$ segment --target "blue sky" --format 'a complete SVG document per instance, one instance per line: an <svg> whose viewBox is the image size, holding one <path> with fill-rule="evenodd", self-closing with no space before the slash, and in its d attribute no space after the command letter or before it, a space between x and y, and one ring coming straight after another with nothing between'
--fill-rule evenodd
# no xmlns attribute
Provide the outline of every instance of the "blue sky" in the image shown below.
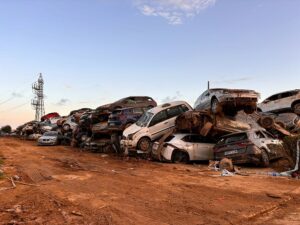
<svg viewBox="0 0 300 225"><path fill-rule="evenodd" d="M148 0L0 0L0 125L10 124L14 126L34 118L34 113L29 104L32 97L31 85L42 72L45 80L46 112L57 111L63 115L76 108L87 107L93 108L129 95L150 95L160 103L169 100L182 99L193 105L197 97L206 89L207 81L212 81L212 87L245 88L254 89L260 92L263 98L280 91L299 88L300 78L300 0Z"/></svg>

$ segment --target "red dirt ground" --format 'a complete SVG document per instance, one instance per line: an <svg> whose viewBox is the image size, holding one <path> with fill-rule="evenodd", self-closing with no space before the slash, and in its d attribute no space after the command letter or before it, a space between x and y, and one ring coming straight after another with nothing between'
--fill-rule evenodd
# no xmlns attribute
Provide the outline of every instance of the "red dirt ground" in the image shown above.
<svg viewBox="0 0 300 225"><path fill-rule="evenodd" d="M2 169L7 177L16 175L20 177L20 181L37 185L32 186L16 183L16 189L2 190L6 187L12 187L12 183L6 178L0 179L0 224L133 224L179 224L198 224L300 224L300 181L281 177L271 177L255 174L266 170L255 168L242 169L252 174L248 176L221 177L219 172L209 171L207 164L193 165L164 164L131 158L127 159L109 155L81 152L77 149L62 146L52 147L38 147L35 143L9 138L0 138L0 155L3 159Z"/></svg>

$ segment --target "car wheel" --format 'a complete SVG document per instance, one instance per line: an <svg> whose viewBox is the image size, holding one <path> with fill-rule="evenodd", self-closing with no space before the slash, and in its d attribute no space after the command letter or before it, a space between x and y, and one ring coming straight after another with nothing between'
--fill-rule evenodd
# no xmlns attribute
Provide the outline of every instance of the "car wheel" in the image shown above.
<svg viewBox="0 0 300 225"><path fill-rule="evenodd" d="M268 167L270 163L269 161L269 157L266 151L267 150L262 150L261 153L261 166L264 167Z"/></svg>
<svg viewBox="0 0 300 225"><path fill-rule="evenodd" d="M137 146L138 148L138 150L140 150L144 152L148 152L150 148L151 144L151 140L149 138L145 137L144 137L140 139Z"/></svg>
<svg viewBox="0 0 300 225"><path fill-rule="evenodd" d="M298 114L299 116L300 114L300 103L298 103L294 105L293 109L294 113Z"/></svg>
<svg viewBox="0 0 300 225"><path fill-rule="evenodd" d="M244 109L244 112L247 114L251 114L255 112L255 108L251 107L248 107Z"/></svg>
<svg viewBox="0 0 300 225"><path fill-rule="evenodd" d="M268 129L272 127L273 127L274 123L274 119L272 117L268 116L263 116L261 117L259 122L262 127L266 129Z"/></svg>
<svg viewBox="0 0 300 225"><path fill-rule="evenodd" d="M172 161L175 163L188 163L189 161L189 155L186 153L182 151L175 151L173 157L172 156Z"/></svg>
<svg viewBox="0 0 300 225"><path fill-rule="evenodd" d="M218 100L215 98L214 98L211 103L211 111L215 114L216 114L221 112L221 107Z"/></svg>

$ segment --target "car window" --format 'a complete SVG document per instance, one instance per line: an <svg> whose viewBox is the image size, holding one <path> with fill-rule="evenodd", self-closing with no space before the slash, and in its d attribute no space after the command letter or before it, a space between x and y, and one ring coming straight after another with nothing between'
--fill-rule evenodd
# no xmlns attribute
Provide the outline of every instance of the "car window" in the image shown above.
<svg viewBox="0 0 300 225"><path fill-rule="evenodd" d="M269 101L273 101L278 99L279 95L277 94L275 95L274 95L266 99L265 102Z"/></svg>
<svg viewBox="0 0 300 225"><path fill-rule="evenodd" d="M195 143L212 143L211 140L210 140L207 138L202 136L196 135L188 135L186 136L182 139L182 140L186 142Z"/></svg>
<svg viewBox="0 0 300 225"><path fill-rule="evenodd" d="M164 110L156 114L153 118L150 123L150 126L153 126L167 119L168 118L166 110Z"/></svg>
<svg viewBox="0 0 300 225"><path fill-rule="evenodd" d="M182 112L181 106L177 106L169 108L165 111L167 111L168 119L171 118L172 118L181 114Z"/></svg>
<svg viewBox="0 0 300 225"><path fill-rule="evenodd" d="M184 104L180 106L183 113L184 112L189 111L189 108L185 105Z"/></svg>
<svg viewBox="0 0 300 225"><path fill-rule="evenodd" d="M143 113L144 112L142 108L134 108L133 111L133 113Z"/></svg>
<svg viewBox="0 0 300 225"><path fill-rule="evenodd" d="M262 132L258 131L254 133L254 138L258 139L265 138L265 137Z"/></svg>
<svg viewBox="0 0 300 225"><path fill-rule="evenodd" d="M232 136L231 136L227 138L226 138L225 142L226 144L231 143L237 142L239 141L246 140L248 138L246 133L241 133L243 134L239 134Z"/></svg>

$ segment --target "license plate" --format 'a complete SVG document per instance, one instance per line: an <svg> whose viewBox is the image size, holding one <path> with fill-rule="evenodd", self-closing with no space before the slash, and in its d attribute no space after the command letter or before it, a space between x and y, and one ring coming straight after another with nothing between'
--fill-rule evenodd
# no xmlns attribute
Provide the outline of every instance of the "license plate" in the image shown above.
<svg viewBox="0 0 300 225"><path fill-rule="evenodd" d="M231 150L233 151L228 151L224 153L225 156L234 154L238 153L238 150Z"/></svg>

